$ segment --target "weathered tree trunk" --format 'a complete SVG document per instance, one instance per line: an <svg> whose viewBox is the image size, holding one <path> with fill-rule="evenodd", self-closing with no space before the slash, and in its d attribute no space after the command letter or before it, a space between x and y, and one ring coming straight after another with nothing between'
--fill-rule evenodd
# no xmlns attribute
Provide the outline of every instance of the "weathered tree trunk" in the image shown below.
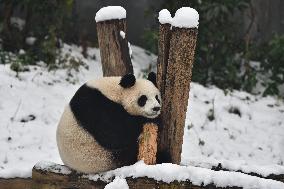
<svg viewBox="0 0 284 189"><path fill-rule="evenodd" d="M32 187L33 182L31 178L10 178L6 179L4 178L0 178L0 188L3 189L31 189Z"/></svg>
<svg viewBox="0 0 284 189"><path fill-rule="evenodd" d="M50 166L45 169L39 169L34 167L32 171L32 188L37 189L51 189L49 188L56 189L70 188L83 189L103 189L107 183L99 179L95 181L88 179L88 175L81 174L74 171L70 173L66 174L59 173L58 168ZM166 183L161 181L157 181L153 179L145 177L140 177L136 178L126 178L128 184L130 189L150 189L155 188L166 189L170 189L174 188L179 189L204 189L205 187L198 186L194 185L189 181L184 181L180 182L176 181L170 183ZM211 188L216 188L215 186Z"/></svg>
<svg viewBox="0 0 284 189"><path fill-rule="evenodd" d="M159 28L159 32L158 47L159 47L158 52L157 74L157 84L161 93L162 99L162 103L164 100L165 89L166 79L166 75L168 63L169 53L170 43L171 29L171 25L169 24L160 24Z"/></svg>
<svg viewBox="0 0 284 189"><path fill-rule="evenodd" d="M167 67L166 79L162 110L162 126L159 133L159 152L163 157L158 158L163 162L170 162L180 164L183 139L185 121L188 101L194 56L197 36L197 28L182 28L172 27L170 41L170 46L168 64L164 67ZM161 86L164 81L157 81ZM162 70L158 68L158 73ZM163 48L163 45L158 48ZM158 63L164 63L163 61Z"/></svg>
<svg viewBox="0 0 284 189"><path fill-rule="evenodd" d="M133 73L133 69L129 52L128 42L126 37L124 38L120 35L120 31L126 32L126 19L115 19L113 20L108 20L100 22L97 22L97 27L98 39L100 50L102 66L104 76L120 76L124 75L128 73Z"/></svg>
<svg viewBox="0 0 284 189"><path fill-rule="evenodd" d="M104 175L106 173L102 173L99 175L89 175L80 173L70 169L64 166L56 164L52 164L44 167L35 166L32 171L32 179L21 179L17 178L13 179L0 179L0 188L7 189L26 189L30 188L35 189L61 189L65 188L90 189L103 189L107 183L105 180L100 179L100 175ZM147 189L149 188L172 189L218 189L222 188L213 184L198 186L191 183L190 179L183 181L174 181L170 183L166 183L161 181L157 181L151 178L145 177L139 177L133 178L127 177L126 180L128 184L130 189ZM284 175L273 175L263 178L267 179L273 179L284 183ZM226 187L226 189L240 189L243 188L239 186L239 182L240 181L236 180L235 184ZM256 179L259 175L255 173L251 173L251 176L245 173L243 173L245 179ZM60 170L71 170L63 174ZM231 172L224 170L225 173L235 174L235 172ZM216 174L219 175L217 170L211 173L214 175ZM90 180L89 177L93 178L97 178L97 180Z"/></svg>
<svg viewBox="0 0 284 189"><path fill-rule="evenodd" d="M157 138L158 126L152 123L148 123L143 126L143 131L139 139L139 145L138 160L144 160L144 163L150 165L156 164L157 143Z"/></svg>

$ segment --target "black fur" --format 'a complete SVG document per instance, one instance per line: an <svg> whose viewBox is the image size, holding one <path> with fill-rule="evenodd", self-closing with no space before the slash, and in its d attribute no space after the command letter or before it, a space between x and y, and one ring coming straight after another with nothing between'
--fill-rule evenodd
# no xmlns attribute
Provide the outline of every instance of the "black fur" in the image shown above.
<svg viewBox="0 0 284 189"><path fill-rule="evenodd" d="M159 97L158 96L157 94L155 97L158 103L161 104L160 101Z"/></svg>
<svg viewBox="0 0 284 189"><path fill-rule="evenodd" d="M88 87L86 84L79 88L70 102L71 111L72 111L76 119L82 127L92 135L101 146L107 149L113 153L114 158L117 162L118 165L129 165L135 163L137 160L137 151L138 145L137 141L140 134L142 130L142 125L149 121L153 122L157 122L154 120L150 120L146 118L139 116L132 116L119 104L112 101L102 94L99 90Z"/></svg>
<svg viewBox="0 0 284 189"><path fill-rule="evenodd" d="M121 80L119 84L124 88L129 88L133 86L134 86L134 85L136 81L136 79L134 75L130 73L125 75L121 78Z"/></svg>
<svg viewBox="0 0 284 189"><path fill-rule="evenodd" d="M157 87L156 77L156 73L152 72L151 71L148 75L148 78L146 78L150 81Z"/></svg>
<svg viewBox="0 0 284 189"><path fill-rule="evenodd" d="M143 95L139 97L138 101L138 105L141 107L142 107L146 104L147 100L147 96L145 95Z"/></svg>

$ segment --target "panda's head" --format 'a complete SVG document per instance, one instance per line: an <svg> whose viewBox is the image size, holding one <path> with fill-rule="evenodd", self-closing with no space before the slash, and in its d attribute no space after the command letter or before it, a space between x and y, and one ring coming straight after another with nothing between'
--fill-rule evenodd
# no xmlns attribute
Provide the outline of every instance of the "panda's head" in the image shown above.
<svg viewBox="0 0 284 189"><path fill-rule="evenodd" d="M160 114L161 110L161 98L160 93L156 86L156 74L152 72L149 74L147 79L136 79L134 75L132 74L127 74L121 78L119 85L122 87L122 94L121 103L127 112L132 115L141 116L149 118L155 118Z"/></svg>

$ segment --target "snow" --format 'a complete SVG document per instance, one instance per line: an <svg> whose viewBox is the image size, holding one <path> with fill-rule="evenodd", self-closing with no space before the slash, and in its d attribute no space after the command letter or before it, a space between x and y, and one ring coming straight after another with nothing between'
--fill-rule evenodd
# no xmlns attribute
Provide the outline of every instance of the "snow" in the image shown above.
<svg viewBox="0 0 284 189"><path fill-rule="evenodd" d="M20 55L24 55L26 53L25 50L21 49L20 48L19 53Z"/></svg>
<svg viewBox="0 0 284 189"><path fill-rule="evenodd" d="M112 182L106 185L104 189L129 189L129 187L126 181L127 180L122 178L116 177Z"/></svg>
<svg viewBox="0 0 284 189"><path fill-rule="evenodd" d="M131 58L133 52L134 51L132 51L130 42L128 42L129 54ZM124 40L126 36L126 35L124 31L120 31L120 35Z"/></svg>
<svg viewBox="0 0 284 189"><path fill-rule="evenodd" d="M124 40L126 35L124 31L120 31L120 35Z"/></svg>
<svg viewBox="0 0 284 189"><path fill-rule="evenodd" d="M18 28L21 32L22 31L26 23L25 20L22 19L18 17L11 17L10 20L11 24Z"/></svg>
<svg viewBox="0 0 284 189"><path fill-rule="evenodd" d="M95 18L96 22L100 22L108 20L118 19L122 19L126 18L126 11L123 7L119 6L108 6L100 9L96 14Z"/></svg>
<svg viewBox="0 0 284 189"><path fill-rule="evenodd" d="M240 160L233 160L235 161L229 160L219 160L212 158L201 158L203 159L197 158L187 158L189 159L184 158L183 160L185 165L191 165L197 167L201 167L210 169L215 167L219 167L224 168L228 170L235 171L240 171L244 173L256 173L264 177L266 177L272 174L279 175L284 173L284 166L280 166L275 164L267 165L260 165L253 163L249 163L249 165L246 161Z"/></svg>
<svg viewBox="0 0 284 189"><path fill-rule="evenodd" d="M126 178L133 177L131 178L145 177L152 178L158 181L162 181L168 183L175 181L191 181L195 185L201 186L202 185L207 186L205 185L213 184L218 187L222 187L231 186L241 187L245 189L283 189L284 183L277 181L251 176L241 173L237 172L219 171L214 171L209 169L190 166L182 166L174 164L169 163L165 163L156 165L147 165L142 161L141 161L131 166L122 167L115 170L104 173L99 176L97 175L88 175L89 179L96 181L99 179L109 182L113 177Z"/></svg>
<svg viewBox="0 0 284 189"><path fill-rule="evenodd" d="M110 183L105 186L105 189L128 189L129 187L127 183L126 178L141 178L145 177L155 179L153 180L169 183L176 181L189 181L193 184L199 186L206 186L212 184L218 187L224 187L228 186L235 187L240 187L246 189L281 189L284 187L284 183L277 181L269 179L265 179L253 176L238 172L220 171L214 171L209 169L191 166L184 166L168 163L159 164L155 165L146 165L143 161L139 161L133 165L127 166L103 173L97 174L85 174L81 175L82 178L86 178L95 181L102 181ZM48 162L40 162L35 165L35 169L57 173L69 175L73 172L67 167ZM111 179L116 178L113 180Z"/></svg>
<svg viewBox="0 0 284 189"><path fill-rule="evenodd" d="M284 174L284 166L283 168L284 158L283 144L284 138L284 107L283 100L271 97L254 96L244 92L235 91L226 93L215 87L206 88L200 85L193 84L191 86L187 116L184 133L184 139L182 155L182 164L187 165L199 165L203 166L206 162L210 164L219 164L216 162L221 162L224 168L235 170L241 170L245 172L254 172L266 176L272 173ZM210 122L208 114L213 114L215 119Z"/></svg>
<svg viewBox="0 0 284 189"><path fill-rule="evenodd" d="M213 86L208 88L192 82L184 134L184 140L182 154L182 167L168 164L158 165L154 167L144 165L140 162L134 165L133 170L128 172L128 176L138 167L146 167L144 172L137 172L150 176L156 172L165 175L165 180L190 178L198 182L221 182L222 178L228 178L225 182L231 183L230 178L237 178L242 181L244 174L223 172L218 173L206 169L221 163L223 168L234 170L240 170L247 173L254 172L264 176L271 174L284 174L284 153L283 149L284 143L284 106L283 99L278 99L270 96L264 97L253 95L239 91L226 92ZM102 77L99 49L91 48L87 50L88 57L84 58L81 47L64 44L60 54L81 61L87 66L79 66L79 72L69 71L63 68L53 71L48 71L43 62L38 62L36 66L29 66L30 72L21 72L17 78L16 73L10 70L10 64L0 64L0 121L0 178L30 177L32 168L38 161L51 161L62 165L57 148L55 135L57 124L65 106L78 88L89 79ZM152 70L156 61L156 56L136 46L132 46L132 61L136 77L143 77L142 70ZM256 186L261 183L267 183L272 181L259 180L255 177L248 177L248 184L256 181ZM209 116L214 117L210 122ZM199 175L202 180L198 181ZM222 173L226 176L221 177ZM173 177L169 178L171 173Z"/></svg>
<svg viewBox="0 0 284 189"><path fill-rule="evenodd" d="M72 171L68 167L57 164L50 162L46 161L42 161L38 163L33 167L38 170L50 172L63 174L68 175L66 174L71 174Z"/></svg>
<svg viewBox="0 0 284 189"><path fill-rule="evenodd" d="M199 16L198 12L194 9L189 7L182 7L176 11L175 15L172 20L172 26L182 28L198 28L199 22Z"/></svg>
<svg viewBox="0 0 284 189"><path fill-rule="evenodd" d="M172 20L171 14L167 9L163 9L159 12L159 16L158 18L160 23L163 24L171 24Z"/></svg>
<svg viewBox="0 0 284 189"><path fill-rule="evenodd" d="M130 42L128 42L129 54L131 58L133 52L131 46Z"/></svg>
<svg viewBox="0 0 284 189"><path fill-rule="evenodd" d="M35 37L27 37L25 42L27 42L25 43L31 46L35 43L36 39Z"/></svg>

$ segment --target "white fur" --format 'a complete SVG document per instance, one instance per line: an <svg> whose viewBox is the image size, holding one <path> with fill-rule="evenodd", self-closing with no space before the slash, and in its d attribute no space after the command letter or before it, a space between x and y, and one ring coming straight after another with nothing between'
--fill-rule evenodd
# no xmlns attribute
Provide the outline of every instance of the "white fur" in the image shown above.
<svg viewBox="0 0 284 189"><path fill-rule="evenodd" d="M73 169L86 173L95 173L105 171L116 168L112 161L112 157L111 153L100 146L92 136L81 127L78 124L69 106L67 106L60 120L57 130L57 143L60 155L63 163Z"/></svg>
<svg viewBox="0 0 284 189"><path fill-rule="evenodd" d="M144 79L137 79L135 85L129 88L122 88L119 84L121 77L106 77L96 80L91 80L87 82L87 86L100 90L106 97L115 102L123 105L127 112L132 115L138 115L150 118L156 118L160 113L160 111L156 112L151 109L157 107L161 107L161 106L156 99L155 96L158 95L158 98L161 99L160 92L151 81ZM146 95L148 99L144 107L140 107L138 104L138 98L142 95Z"/></svg>

